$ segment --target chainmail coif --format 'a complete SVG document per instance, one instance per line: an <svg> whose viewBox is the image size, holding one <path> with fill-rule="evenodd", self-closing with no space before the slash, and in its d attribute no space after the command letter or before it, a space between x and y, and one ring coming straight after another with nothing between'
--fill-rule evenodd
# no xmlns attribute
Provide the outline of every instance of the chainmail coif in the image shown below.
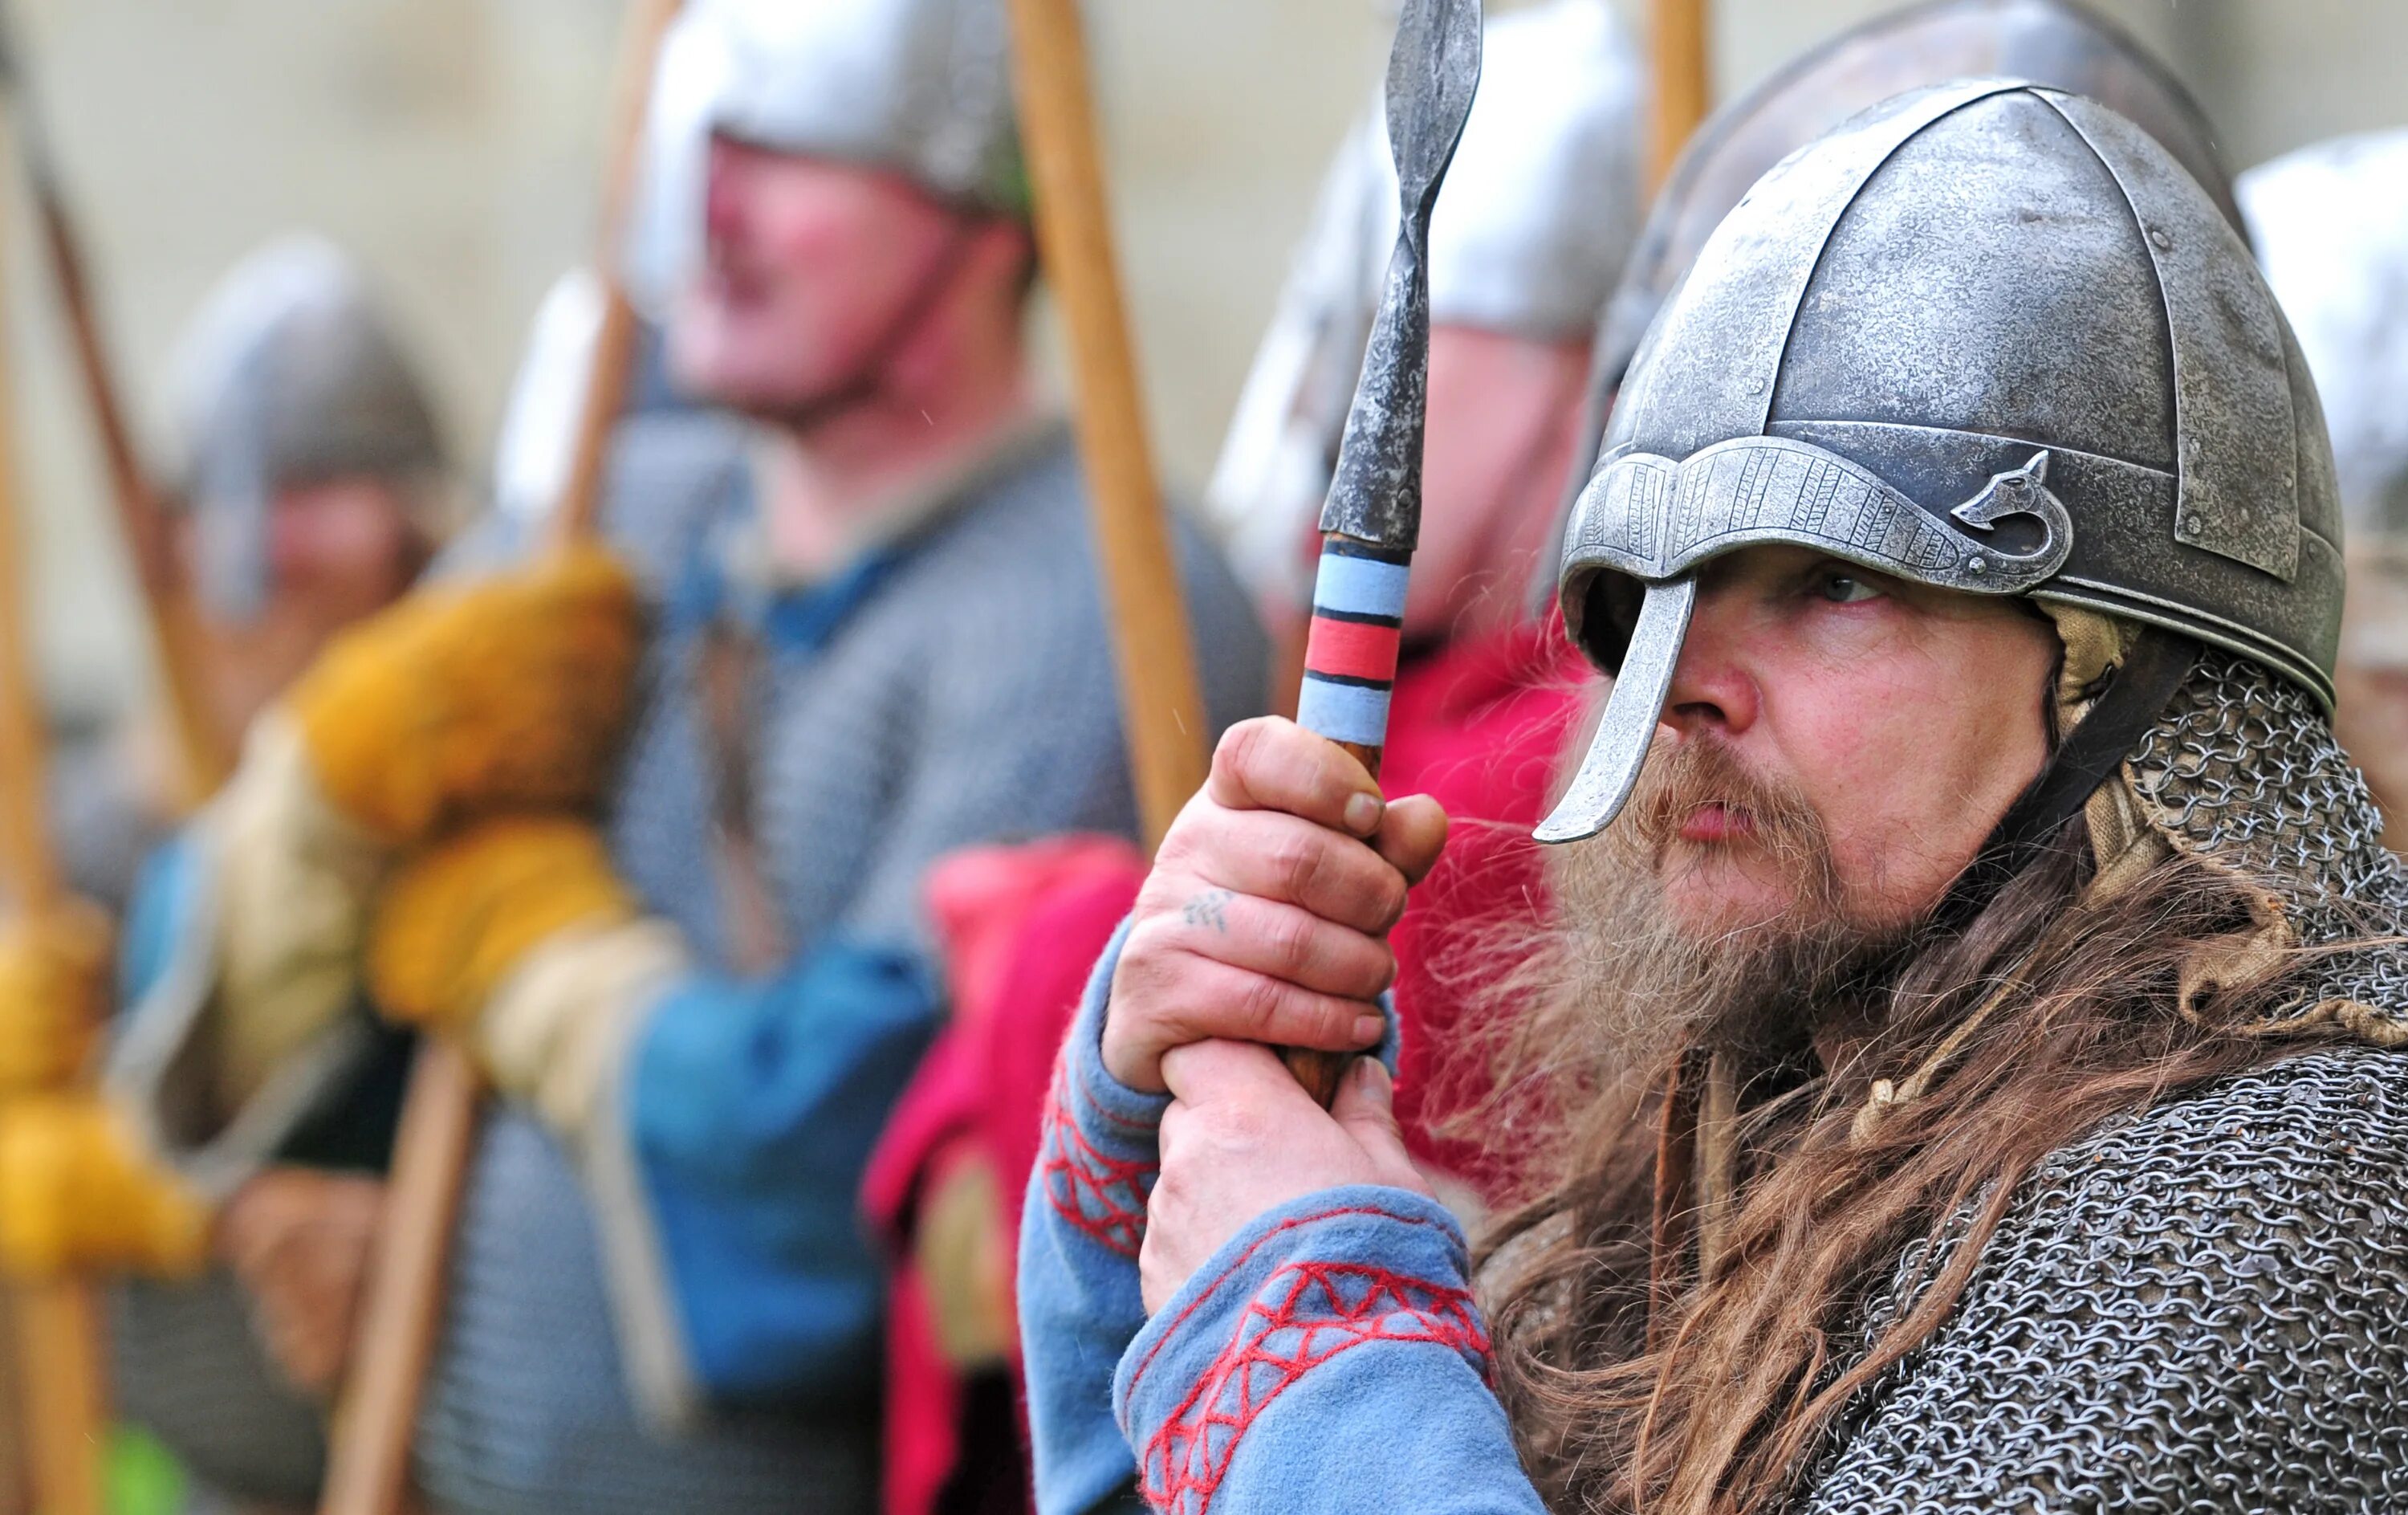
<svg viewBox="0 0 2408 1515"><path fill-rule="evenodd" d="M1816 1513L2130 1510L2139 1512L2408 1510L2408 1059L2386 1049L2408 1040L2408 952L2379 939L2311 964L2301 992L2259 1029L2272 1036L2325 1021L2357 1033L2355 1045L2322 1045L2115 1121L2052 1155L2032 1173L1943 1325L1847 1406L1794 1508ZM2126 765L2126 778L2174 846L2270 884L2291 943L2310 948L2392 934L2408 919L2408 876L2381 843L2381 815L2310 698L2242 658L2207 654ZM1868 1341L1902 1306L1896 1290L1865 1321ZM1932 1276L1912 1254L1899 1277Z"/></svg>

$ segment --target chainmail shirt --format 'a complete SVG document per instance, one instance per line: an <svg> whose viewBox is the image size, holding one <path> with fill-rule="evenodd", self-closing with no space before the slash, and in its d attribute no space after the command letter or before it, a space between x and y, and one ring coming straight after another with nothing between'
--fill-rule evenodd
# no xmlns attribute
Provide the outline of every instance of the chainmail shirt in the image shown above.
<svg viewBox="0 0 2408 1515"><path fill-rule="evenodd" d="M2310 698L2243 659L2209 653L2126 763L2126 778L2174 846L2272 886L2290 944L2309 949L2356 942L2310 968L2302 990L2260 1030L2272 1037L2329 1021L2357 1033L2353 1045L2320 1046L2118 1120L2052 1155L2026 1182L1946 1322L1847 1407L1796 1508L1813 1514L2037 1510L2374 1512L2408 1508L2408 1059L2389 1050L2408 1035L2408 956L2392 941L2408 920L2408 876L2382 844L2382 817ZM1896 1293L1866 1321L1867 1339L1900 1306ZM1901 1276L1929 1276L1910 1255Z"/></svg>
<svg viewBox="0 0 2408 1515"><path fill-rule="evenodd" d="M814 657L783 659L766 650L746 703L761 865L790 950L800 956L830 933L926 946L918 886L929 861L960 846L1081 829L1134 834L1136 817L1083 499L1067 434L1056 428L925 525L898 565ZM875 1404L729 1415L672 1440L643 1429L624 1390L594 1227L570 1160L529 1112L501 1107L488 1120L467 1181L446 1328L421 1424L420 1479L434 1503L453 1515L705 1515L874 1509L879 1464ZM703 961L724 963L728 950L711 856L717 753L700 686L703 630L664 615L609 826L614 861L652 909L678 923ZM622 428L612 535L666 608L724 523L745 506L746 454L738 428L718 418L686 416ZM1263 642L1240 590L1194 535L1182 532L1185 586L1214 729L1253 712L1265 685ZM925 739L932 711L995 710L996 723L976 749L933 745ZM900 802L934 788L950 802L924 809Z"/></svg>

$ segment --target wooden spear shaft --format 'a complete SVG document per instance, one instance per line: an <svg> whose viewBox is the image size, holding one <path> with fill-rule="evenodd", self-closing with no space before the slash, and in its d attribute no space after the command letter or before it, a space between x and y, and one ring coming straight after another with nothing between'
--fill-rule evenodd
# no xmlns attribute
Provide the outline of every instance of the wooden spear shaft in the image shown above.
<svg viewBox="0 0 2408 1515"><path fill-rule="evenodd" d="M135 567L179 767L178 801L187 810L197 806L222 784L231 766L230 745L208 698L203 661L208 642L175 556L158 491L140 462L92 297L83 248L53 165L40 146L38 123L22 121L27 163L48 264L69 329L78 373L98 437L122 541Z"/></svg>
<svg viewBox="0 0 2408 1515"><path fill-rule="evenodd" d="M105 1381L95 1297L85 1280L65 1277L22 1282L14 1292L14 1320L36 1508L45 1515L101 1515ZM47 814L47 730L38 696L27 607L27 565L9 394L0 382L0 860L18 909L37 916L61 905L64 889Z"/></svg>
<svg viewBox="0 0 2408 1515"><path fill-rule="evenodd" d="M1654 86L1649 137L1651 188L1662 185L1684 147L1709 111L1712 94L1709 0L1653 0L1650 44Z"/></svg>
<svg viewBox="0 0 2408 1515"><path fill-rule="evenodd" d="M474 1137L482 1082L466 1051L452 1041L428 1037L416 1060L396 1137L378 1248L367 1279L354 1359L333 1428L321 1515L398 1515L408 1508L411 1453L425 1378L439 1335L451 1247ZM656 55L680 0L636 0L626 22L596 264L609 294L588 376L569 475L552 518L552 545L557 551L591 535L599 513L609 441L627 394L638 325L617 273Z"/></svg>
<svg viewBox="0 0 2408 1515"><path fill-rule="evenodd" d="M1129 758L1146 844L1151 850L1207 775L1209 732L1169 533L1153 461L1137 369L1115 261L1086 52L1076 0L1010 0L1020 126L1033 182L1039 250L1066 326L1077 406L1077 432L1109 605Z"/></svg>

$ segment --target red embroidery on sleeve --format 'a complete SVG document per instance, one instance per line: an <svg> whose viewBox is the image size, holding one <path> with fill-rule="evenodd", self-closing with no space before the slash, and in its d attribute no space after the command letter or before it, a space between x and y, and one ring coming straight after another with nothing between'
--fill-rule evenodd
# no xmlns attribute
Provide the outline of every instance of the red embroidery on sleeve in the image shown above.
<svg viewBox="0 0 2408 1515"><path fill-rule="evenodd" d="M1469 1357L1485 1376L1489 1344L1468 1291L1380 1268L1342 1262L1299 1262L1276 1271L1251 1303L1232 1342L1144 1450L1144 1493L1154 1508L1173 1515L1205 1515L1245 1432L1273 1399L1314 1368L1354 1348L1375 1342L1419 1342L1445 1347Z"/></svg>
<svg viewBox="0 0 2408 1515"><path fill-rule="evenodd" d="M1100 1152L1087 1140L1068 1109L1058 1075L1047 1105L1041 1175L1049 1203L1065 1221L1117 1254L1133 1259L1138 1256L1143 1234L1147 1194L1157 1168L1154 1162L1140 1160L1117 1160Z"/></svg>

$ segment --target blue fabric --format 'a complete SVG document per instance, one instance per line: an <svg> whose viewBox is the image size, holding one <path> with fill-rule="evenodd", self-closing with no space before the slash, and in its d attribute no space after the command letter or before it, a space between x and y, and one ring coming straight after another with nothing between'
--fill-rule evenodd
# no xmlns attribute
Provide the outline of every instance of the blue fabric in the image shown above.
<svg viewBox="0 0 2408 1515"><path fill-rule="evenodd" d="M179 832L159 847L142 866L122 924L118 956L118 1004L130 1005L148 994L166 971L179 943L183 939L202 880L199 863L189 832Z"/></svg>
<svg viewBox="0 0 2408 1515"><path fill-rule="evenodd" d="M1039 1510L1044 1515L1097 1509L1129 1488L1137 1473L1128 1446L1112 1418L1110 1390L1115 1363L1145 1320L1137 1266L1135 1234L1120 1248L1097 1235L1098 1206L1082 1206L1068 1188L1067 1168L1083 1151L1139 1168L1137 1186L1147 1192L1159 1164L1158 1131L1168 1098L1141 1093L1119 1083L1101 1064L1100 1041L1111 977L1129 930L1124 922L1092 974L1057 1073L1058 1108L1049 1116L1025 1205L1018 1272L1018 1302Z"/></svg>
<svg viewBox="0 0 2408 1515"><path fill-rule="evenodd" d="M699 976L676 987L656 1004L640 1030L622 1088L623 1114L696 1377L712 1398L838 1401L876 1382L883 1282L881 1264L855 1210L857 1188L885 1118L936 1032L939 997L927 967L909 952L828 943L783 975L765 983Z"/></svg>
<svg viewBox="0 0 2408 1515"><path fill-rule="evenodd" d="M1111 982L1131 925L1122 923L1090 977L1056 1075L1057 1094L1025 1203L1018 1272L1018 1299L1038 1507L1040 1515L1076 1515L1119 1508L1139 1477L1129 1440L1113 1410L1114 1369L1146 1323L1138 1266L1145 1199L1159 1171L1159 1122L1171 1099L1133 1089L1116 1080L1102 1063L1100 1046ZM1399 1042L1392 1001L1383 996L1390 1026L1377 1053L1394 1071Z"/></svg>
<svg viewBox="0 0 2408 1515"><path fill-rule="evenodd" d="M1502 1407L1487 1385L1486 1329L1470 1299L1468 1252L1458 1222L1438 1203L1404 1190L1357 1185L1311 1194L1259 1218L1217 1252L1138 1335L1122 1361L1113 1384L1116 1415L1140 1456L1148 1503L1179 1515L1541 1515L1544 1508L1521 1469Z"/></svg>

